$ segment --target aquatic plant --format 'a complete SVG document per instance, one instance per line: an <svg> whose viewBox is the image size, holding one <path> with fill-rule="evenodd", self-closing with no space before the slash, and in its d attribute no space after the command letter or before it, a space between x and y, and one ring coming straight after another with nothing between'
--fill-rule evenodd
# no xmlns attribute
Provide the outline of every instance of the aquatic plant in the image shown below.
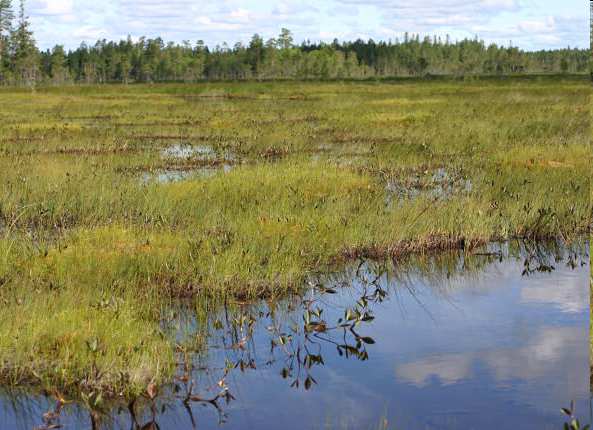
<svg viewBox="0 0 593 430"><path fill-rule="evenodd" d="M160 328L173 300L184 298L221 303L302 292L312 275L327 272L359 259L401 259L408 255L462 249L469 254L488 241L514 239L558 239L567 244L589 231L591 223L588 83L583 79L539 79L520 81L353 83L266 83L40 88L34 96L19 90L0 89L0 265L0 376L7 384L28 383L75 394L133 397L174 378L175 341ZM168 170L196 173L175 182L145 181L143 175ZM311 308L311 337L322 325ZM193 149L176 158L166 155L179 146ZM204 166L218 170L206 178L198 173ZM545 268L538 264L526 266L526 273ZM224 174L224 165L234 166Z"/></svg>

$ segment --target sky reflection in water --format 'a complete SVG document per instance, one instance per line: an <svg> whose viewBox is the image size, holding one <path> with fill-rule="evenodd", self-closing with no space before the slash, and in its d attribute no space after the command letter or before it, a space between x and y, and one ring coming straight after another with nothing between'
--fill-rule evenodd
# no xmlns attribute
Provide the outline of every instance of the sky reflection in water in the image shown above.
<svg viewBox="0 0 593 430"><path fill-rule="evenodd" d="M386 292L384 300L371 301L364 307L375 319L359 324L354 331L361 341L358 349L354 335L345 329L303 332L303 301L295 298L277 304L273 315L267 303L224 310L209 322L209 351L195 361L196 394L211 399L219 390L215 383L225 374L225 366L236 365L223 380L234 400L219 400L220 411L208 403L190 403L191 416L173 393L158 401L156 420L161 428L192 428L192 418L198 428L221 428L231 429L376 428L387 422L387 428L408 429L498 428L560 429L563 419L558 410L575 398L579 417L589 422L589 264L569 268L565 261L551 261L556 270L522 276L523 259L498 260L487 257L477 257L479 269L446 278L460 263L428 264L429 270L403 270L405 277L396 270L377 278L375 267L356 266L324 283L324 288L334 288L337 294L308 293L309 310L323 309L320 319L313 314L312 321L324 321L330 329L360 298L365 287L368 298L380 291ZM0 428L31 428L42 423L41 416L52 405L47 399L0 395ZM71 406L60 419L65 428L85 428L91 425L87 413ZM102 423L105 428L132 428L128 411L120 410ZM152 414L146 409L138 411L138 425L151 421ZM306 354L323 360L306 367ZM15 408L9 404L17 399L24 402ZM253 336L246 336L250 320ZM189 317L190 324L196 325L195 318ZM278 337L286 335L285 345ZM342 345L353 345L354 352ZM350 286L340 287L345 280ZM271 353L271 340L276 344Z"/></svg>

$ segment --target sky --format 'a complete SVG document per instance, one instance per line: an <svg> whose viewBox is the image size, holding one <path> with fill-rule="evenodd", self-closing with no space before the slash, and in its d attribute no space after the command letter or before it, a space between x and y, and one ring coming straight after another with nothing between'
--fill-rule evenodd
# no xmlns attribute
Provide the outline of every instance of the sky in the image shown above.
<svg viewBox="0 0 593 430"><path fill-rule="evenodd" d="M570 47L588 48L589 8L585 0L309 0L32 0L27 0L26 7L39 48L46 49L60 43L67 48L76 48L82 41L92 44L98 39L119 40L131 36L135 41L139 36L158 37L174 42L204 40L211 48L226 41L231 45L237 42L247 43L255 32L267 39L277 35L282 27L290 28L297 43L306 40L319 41L367 39L382 40L401 38L404 32L444 36L449 34L453 40L477 36L488 43L509 44L528 50Z"/></svg>

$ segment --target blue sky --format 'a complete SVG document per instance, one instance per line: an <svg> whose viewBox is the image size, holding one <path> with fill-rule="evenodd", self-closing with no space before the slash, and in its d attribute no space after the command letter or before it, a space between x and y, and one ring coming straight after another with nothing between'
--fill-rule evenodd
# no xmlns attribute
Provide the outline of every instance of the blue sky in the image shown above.
<svg viewBox="0 0 593 430"><path fill-rule="evenodd" d="M589 7L585 0L405 0L220 0L27 0L26 7L39 46L44 49L59 43L73 49L82 42L93 43L99 38L118 39L131 35L134 39L143 35L150 37L162 36L166 41L203 40L210 46L223 43L247 42L253 33L259 33L266 39L277 35L282 27L288 28L294 33L297 43L305 39L331 41L336 37L341 40L353 40L357 38L381 40L400 38L404 32L443 36L449 34L454 39L478 36L486 41L506 44L510 42L525 49L557 48L569 46L585 48L589 43L588 31Z"/></svg>

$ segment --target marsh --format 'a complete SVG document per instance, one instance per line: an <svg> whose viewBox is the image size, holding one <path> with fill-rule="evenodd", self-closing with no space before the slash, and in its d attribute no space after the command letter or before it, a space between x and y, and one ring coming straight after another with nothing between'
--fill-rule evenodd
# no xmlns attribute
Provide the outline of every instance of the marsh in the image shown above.
<svg viewBox="0 0 593 430"><path fill-rule="evenodd" d="M180 351L190 351L205 360L201 368L220 370L229 364L215 354L218 338L204 331L226 302L262 311L233 314L253 317L254 343L237 350L256 353L258 360L242 363L265 373L247 372L234 382L227 380L230 410L207 407L211 425L228 412L230 427L259 400L276 406L276 423L290 427L290 411L308 407L309 419L320 425L377 426L383 416L390 425L447 427L447 419L470 423L481 410L484 425L543 423L573 397L582 413L587 396L587 328L588 266L568 267L566 258L526 279L522 260L485 266L471 281L464 277L444 296L435 293L444 283L411 279L423 299L381 278L381 289L403 301L387 300L372 311L380 314L353 342L366 361L342 360L336 346L323 355L322 373L300 380L298 390L288 390L295 377L290 368L284 381L276 364L266 370L259 358L271 345L260 326L269 320L270 302L288 308L291 297L307 297L312 279L346 271L353 265L390 261L398 264L411 257L457 252L477 258L490 243L557 241L567 248L586 237L591 221L590 172L589 83L580 77L539 77L527 79L337 82L218 83L38 88L34 97L26 90L0 88L0 189L0 379L8 392L4 405L24 396L39 426L41 409L51 409L56 397L77 402L63 410L63 421L80 406L118 420L111 405L137 401L138 419L152 415L147 393L158 389L159 420L186 419L182 401L166 407L167 390L176 385ZM180 303L198 311L193 336L185 337L168 327ZM336 309L348 305L348 290L334 285ZM193 387L202 400L221 393L202 393L211 383L198 378ZM431 416L422 406L442 398L442 416ZM11 425L21 419L9 410L1 418ZM459 396L466 405L462 409L447 401ZM522 361L535 356L531 370L521 367ZM504 278L491 278L492 267L499 267ZM345 418L343 412L355 410L369 413ZM255 390L248 397L241 386ZM182 157L170 151L182 147ZM560 367L572 372L560 377Z"/></svg>

